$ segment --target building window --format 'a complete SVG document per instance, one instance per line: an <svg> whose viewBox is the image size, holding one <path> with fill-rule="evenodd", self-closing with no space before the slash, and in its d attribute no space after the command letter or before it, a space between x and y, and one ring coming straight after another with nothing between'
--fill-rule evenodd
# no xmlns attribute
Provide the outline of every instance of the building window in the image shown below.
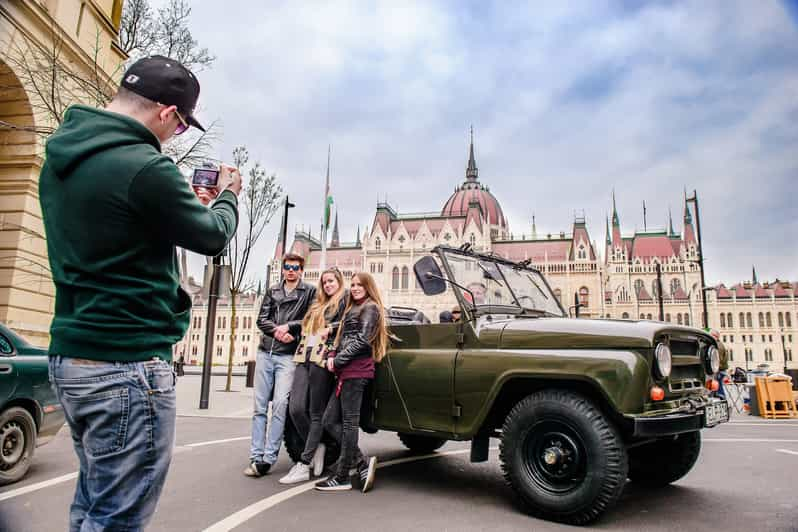
<svg viewBox="0 0 798 532"><path fill-rule="evenodd" d="M733 343L734 343L734 335L730 335L730 342Z"/></svg>
<svg viewBox="0 0 798 532"><path fill-rule="evenodd" d="M629 314L626 312L625 311L622 315L622 319L629 319Z"/></svg>
<svg viewBox="0 0 798 532"><path fill-rule="evenodd" d="M555 296L560 303L561 305L562 303L562 296L561 289L557 288L554 291Z"/></svg>
<svg viewBox="0 0 798 532"><path fill-rule="evenodd" d="M677 323L678 325L682 325L683 324L683 320L682 315L681 313L677 313Z"/></svg>
<svg viewBox="0 0 798 532"><path fill-rule="evenodd" d="M733 326L732 313L727 313L727 325L729 328L733 328Z"/></svg>
<svg viewBox="0 0 798 532"><path fill-rule="evenodd" d="M689 314L685 313L684 316L684 325L689 326L690 324L690 318Z"/></svg>
<svg viewBox="0 0 798 532"><path fill-rule="evenodd" d="M734 361L733 351L732 349L727 349L729 362L730 361Z"/></svg>
<svg viewBox="0 0 798 532"><path fill-rule="evenodd" d="M640 313L639 317L641 320L645 319L645 315L644 313Z"/></svg>
<svg viewBox="0 0 798 532"><path fill-rule="evenodd" d="M670 283L670 286L671 294L675 294L675 293L681 286L680 280L677 278L673 278Z"/></svg>
<svg viewBox="0 0 798 532"><path fill-rule="evenodd" d="M646 319L648 320L652 320L653 318L651 313L649 313L646 315Z"/></svg>
<svg viewBox="0 0 798 532"><path fill-rule="evenodd" d="M747 314L746 312L746 323L748 328L753 328L752 321L752 315L749 311Z"/></svg>
<svg viewBox="0 0 798 532"><path fill-rule="evenodd" d="M768 328L772 327L772 321L771 312L767 312L765 316L766 318L766 325Z"/></svg>
<svg viewBox="0 0 798 532"><path fill-rule="evenodd" d="M470 234L469 241L472 247L474 247L476 244L476 238L474 234Z"/></svg>
<svg viewBox="0 0 798 532"><path fill-rule="evenodd" d="M790 312L786 312L785 315L785 323L786 327L792 327L791 322L791 316Z"/></svg>
<svg viewBox="0 0 798 532"><path fill-rule="evenodd" d="M782 312L779 312L777 316L778 325L779 327L783 327L784 325L784 316Z"/></svg>
<svg viewBox="0 0 798 532"><path fill-rule="evenodd" d="M636 297L639 298L641 290L642 292L644 285L644 284L643 280L639 279L638 279L634 281L634 286Z"/></svg>
<svg viewBox="0 0 798 532"><path fill-rule="evenodd" d="M665 321L670 323L671 321L671 316L668 312L666 315L665 313Z"/></svg>
<svg viewBox="0 0 798 532"><path fill-rule="evenodd" d="M765 361L769 361L769 362L773 360L772 352L773 351L769 349L765 349Z"/></svg>
<svg viewBox="0 0 798 532"><path fill-rule="evenodd" d="M787 349L785 352L785 360L788 361L792 361L792 353L791 349Z"/></svg>
<svg viewBox="0 0 798 532"><path fill-rule="evenodd" d="M243 349L243 357L246 358L248 357L248 346L244 346Z"/></svg>
<svg viewBox="0 0 798 532"><path fill-rule="evenodd" d="M375 263L371 263L370 266L370 273L374 274L376 271L376 265Z"/></svg>
<svg viewBox="0 0 798 532"><path fill-rule="evenodd" d="M409 287L409 271L406 265L402 268L401 275L401 286L403 290L407 290Z"/></svg>
<svg viewBox="0 0 798 532"><path fill-rule="evenodd" d="M765 327L765 323L764 314L761 312L759 312L758 315L758 321L760 329Z"/></svg>
<svg viewBox="0 0 798 532"><path fill-rule="evenodd" d="M655 280L653 281L652 282L652 288L651 292L654 299L659 299L659 288L658 284L656 280Z"/></svg>
<svg viewBox="0 0 798 532"><path fill-rule="evenodd" d="M763 344L765 341L765 335L763 335L765 334L761 335L761 340Z"/></svg>
<svg viewBox="0 0 798 532"><path fill-rule="evenodd" d="M726 328L726 322L725 315L726 314L722 313L720 315L720 327L722 328Z"/></svg>
<svg viewBox="0 0 798 532"><path fill-rule="evenodd" d="M380 250L381 248L381 240L378 236L375 240L375 248L376 250Z"/></svg>
<svg viewBox="0 0 798 532"><path fill-rule="evenodd" d="M746 348L745 351L745 358L747 362L753 361L753 358L752 351L750 348Z"/></svg>
<svg viewBox="0 0 798 532"><path fill-rule="evenodd" d="M378 263L378 273L383 273L383 263Z"/></svg>
<svg viewBox="0 0 798 532"><path fill-rule="evenodd" d="M588 308L589 306L589 293L588 288L583 286L579 290L579 302L583 307Z"/></svg>
<svg viewBox="0 0 798 532"><path fill-rule="evenodd" d="M744 329L745 325L744 313L740 312L739 315L739 327Z"/></svg>
<svg viewBox="0 0 798 532"><path fill-rule="evenodd" d="M398 267L394 267L392 271L392 289L394 290L398 290L400 285L400 271Z"/></svg>

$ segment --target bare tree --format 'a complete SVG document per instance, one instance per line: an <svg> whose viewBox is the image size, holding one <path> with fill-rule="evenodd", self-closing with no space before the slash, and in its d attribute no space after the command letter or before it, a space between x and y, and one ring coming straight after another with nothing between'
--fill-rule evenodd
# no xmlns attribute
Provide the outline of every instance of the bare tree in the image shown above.
<svg viewBox="0 0 798 532"><path fill-rule="evenodd" d="M259 162L255 162L248 172L248 177L240 197L243 202L243 218L228 248L228 257L230 264L231 329L229 342L228 367L225 391L231 391L232 373L237 325L236 305L238 297L254 288L254 284L246 279L247 268L251 254L265 227L278 209L282 188L277 181L276 174L268 175ZM245 146L238 146L233 151L233 165L240 169L245 168L249 161L249 152Z"/></svg>
<svg viewBox="0 0 798 532"><path fill-rule="evenodd" d="M168 4L154 14L148 0L128 0L125 4L121 20L119 40L121 48L133 59L149 55L163 55L177 60L191 70L200 71L211 66L215 59L206 48L201 47L192 35L188 24L191 13L187 0L169 0Z"/></svg>

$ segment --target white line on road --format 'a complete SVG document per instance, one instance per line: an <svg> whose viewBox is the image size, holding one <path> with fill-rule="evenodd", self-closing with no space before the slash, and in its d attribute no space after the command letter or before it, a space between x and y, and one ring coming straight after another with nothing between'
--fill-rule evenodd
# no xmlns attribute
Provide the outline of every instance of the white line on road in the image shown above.
<svg viewBox="0 0 798 532"><path fill-rule="evenodd" d="M262 512L271 508L280 503L313 489L315 484L319 480L314 480L263 499L232 514L226 518L206 528L203 532L227 532L242 524ZM425 455L400 458L379 464L378 468L388 467L405 463L469 453L471 449L464 449L444 452L439 452ZM491 447L490 450L497 450L499 447Z"/></svg>
<svg viewBox="0 0 798 532"><path fill-rule="evenodd" d="M48 480L33 484L20 488L2 493L0 493L0 501L6 500L14 497L28 493L77 478L79 472L74 472Z"/></svg>
<svg viewBox="0 0 798 532"><path fill-rule="evenodd" d="M777 452L794 455L798 456L798 452L785 449L776 449Z"/></svg>
<svg viewBox="0 0 798 532"><path fill-rule="evenodd" d="M729 425L734 426L757 426L780 427L793 427L798 428L798 424L794 423L768 423L746 422L730 422Z"/></svg>
<svg viewBox="0 0 798 532"><path fill-rule="evenodd" d="M798 443L798 440L794 439L775 439L763 438L759 439L755 438L705 438L701 440L704 442L739 443Z"/></svg>
<svg viewBox="0 0 798 532"><path fill-rule="evenodd" d="M0 501L6 500L55 485L75 479L78 475L78 472L74 472L30 485L6 492L0 493ZM240 437L187 444L180 446L175 446L174 450L174 454L180 454L180 453L193 448L250 439L249 435Z"/></svg>

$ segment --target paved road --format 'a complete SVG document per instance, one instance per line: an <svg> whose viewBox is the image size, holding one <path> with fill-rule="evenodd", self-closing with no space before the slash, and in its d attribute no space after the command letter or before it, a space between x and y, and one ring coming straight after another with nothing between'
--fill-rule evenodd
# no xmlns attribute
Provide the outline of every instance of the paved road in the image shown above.
<svg viewBox="0 0 798 532"><path fill-rule="evenodd" d="M522 530L559 531L573 528L528 517L518 509L500 474L496 450L491 452L491 460L484 464L469 464L466 444L447 443L433 458L420 459L407 453L393 433L362 436L366 450L379 456L382 463L374 490L366 496L358 492L319 493L302 484L292 488L282 487L276 480L291 466L283 452L273 474L257 480L240 474L246 464L249 424L246 418L199 417L184 415L178 418L176 454L151 531L231 530L322 530L326 531L484 530L499 531ZM741 416L729 424L704 432L704 449L695 470L676 484L659 490L642 490L629 483L617 507L591 528L603 530L690 531L798 531L798 421L769 421ZM30 473L22 482L0 489L0 529L18 532L66 530L68 506L71 500L77 466L68 433L65 429L49 444L38 449ZM223 399L212 398L220 408L239 413L247 396L232 400L229 395ZM189 381L180 392L188 396Z"/></svg>

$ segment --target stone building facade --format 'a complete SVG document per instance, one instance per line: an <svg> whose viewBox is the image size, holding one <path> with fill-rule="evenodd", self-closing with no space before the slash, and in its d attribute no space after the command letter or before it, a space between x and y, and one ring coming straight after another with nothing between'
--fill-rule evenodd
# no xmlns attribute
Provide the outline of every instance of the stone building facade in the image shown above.
<svg viewBox="0 0 798 532"><path fill-rule="evenodd" d="M0 248L0 320L38 345L47 345L49 338L49 326L54 306L54 288L50 275L38 196L38 178L44 158L44 132L55 127L52 113L46 111L43 96L47 96L47 87L34 86L21 67L26 61L33 61L25 52L33 47L41 47L45 50L58 50L59 60L69 64L71 71L112 84L111 75L127 57L116 44L124 0L14 0L0 2ZM69 90L74 94L79 90L73 87Z"/></svg>

